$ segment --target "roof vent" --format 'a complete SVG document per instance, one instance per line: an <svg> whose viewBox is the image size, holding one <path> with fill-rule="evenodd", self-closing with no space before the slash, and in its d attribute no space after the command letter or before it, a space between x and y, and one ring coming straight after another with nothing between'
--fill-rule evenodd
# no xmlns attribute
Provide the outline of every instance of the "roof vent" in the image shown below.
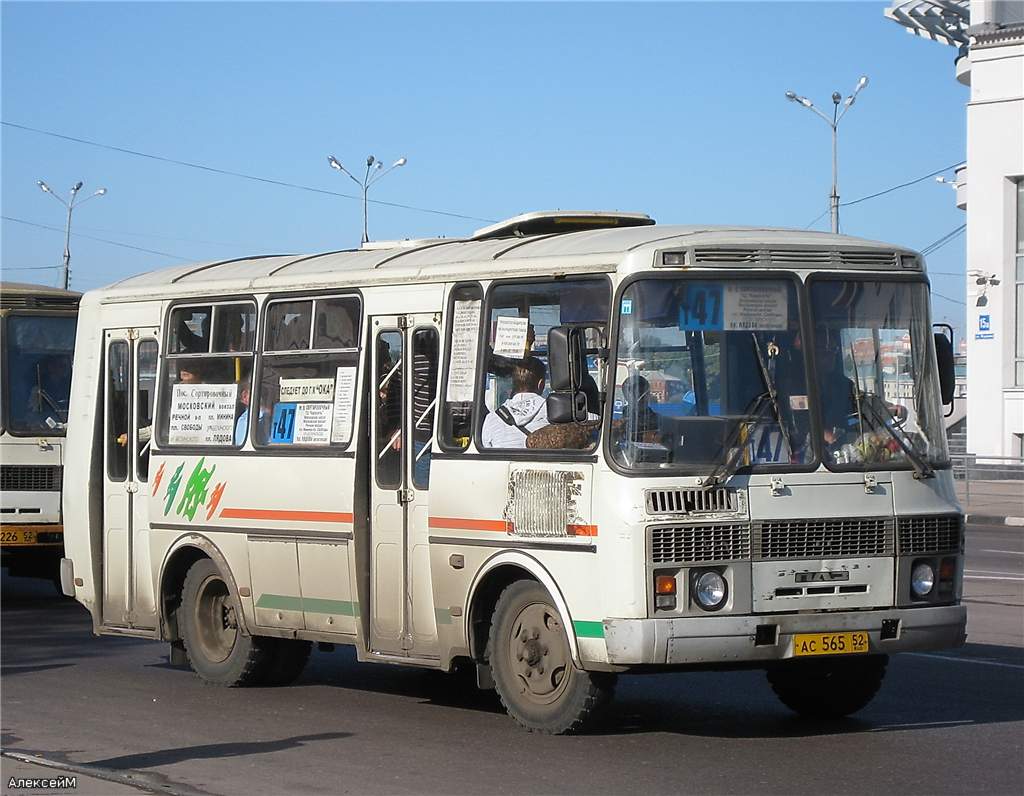
<svg viewBox="0 0 1024 796"><path fill-rule="evenodd" d="M618 228L653 225L655 221L646 214L597 211L539 211L519 215L478 230L471 236L471 240L483 240L496 238L517 237L568 233L595 229Z"/></svg>

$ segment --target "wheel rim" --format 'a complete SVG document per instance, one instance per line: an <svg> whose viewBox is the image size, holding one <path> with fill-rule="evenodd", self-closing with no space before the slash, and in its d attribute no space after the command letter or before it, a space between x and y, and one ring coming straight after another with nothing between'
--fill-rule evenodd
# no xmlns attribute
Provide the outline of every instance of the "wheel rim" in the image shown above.
<svg viewBox="0 0 1024 796"><path fill-rule="evenodd" d="M543 603L531 603L523 608L512 623L509 638L509 663L520 694L536 705L547 705L556 701L567 688L571 666L567 641L559 617L550 605Z"/></svg>
<svg viewBox="0 0 1024 796"><path fill-rule="evenodd" d="M211 575L205 579L198 589L194 612L195 623L198 639L202 654L209 662L218 663L224 661L230 654L236 641L238 632L234 606L230 598L230 594L226 584L219 576Z"/></svg>

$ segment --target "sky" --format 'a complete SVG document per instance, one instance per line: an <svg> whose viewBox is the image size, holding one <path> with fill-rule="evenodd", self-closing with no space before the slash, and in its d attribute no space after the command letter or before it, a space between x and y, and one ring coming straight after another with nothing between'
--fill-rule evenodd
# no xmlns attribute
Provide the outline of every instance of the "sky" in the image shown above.
<svg viewBox="0 0 1024 796"><path fill-rule="evenodd" d="M644 211L661 223L770 225L828 230L832 135L823 120L783 96L790 88L830 111L832 91L849 94L862 73L871 79L838 129L840 201L852 201L963 161L967 89L954 80L954 49L916 37L883 16L884 2L483 3L3 2L0 6L0 134L3 279L57 284L66 211L35 184L41 178L63 196L80 179L83 197L102 187L109 191L73 211L72 288L88 290L127 276L180 263L273 253L314 252L356 247L362 230L360 188L327 165L330 153L360 177L368 154L388 164L403 156L409 160L370 190L369 228L371 239L457 236L523 212L561 208ZM922 249L965 223L951 189L929 179L841 210L842 232ZM963 329L965 248L962 234L929 256L935 318Z"/></svg>

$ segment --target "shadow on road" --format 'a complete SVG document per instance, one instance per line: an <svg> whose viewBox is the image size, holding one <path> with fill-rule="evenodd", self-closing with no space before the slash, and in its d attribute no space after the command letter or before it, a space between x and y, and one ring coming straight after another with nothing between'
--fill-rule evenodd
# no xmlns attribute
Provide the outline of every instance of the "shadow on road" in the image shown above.
<svg viewBox="0 0 1024 796"><path fill-rule="evenodd" d="M111 758L90 761L81 765L114 770L138 770L203 759L218 759L265 754L300 747L310 742L336 740L351 737L353 733L337 732L295 736L276 740L243 742L227 742L165 749L153 752L134 754Z"/></svg>

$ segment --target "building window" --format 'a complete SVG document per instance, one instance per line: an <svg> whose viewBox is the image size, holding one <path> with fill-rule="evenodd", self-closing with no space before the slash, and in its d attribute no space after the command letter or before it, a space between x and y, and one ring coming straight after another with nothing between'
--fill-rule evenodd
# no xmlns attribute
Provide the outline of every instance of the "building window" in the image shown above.
<svg viewBox="0 0 1024 796"><path fill-rule="evenodd" d="M1024 386L1024 178L1017 179L1016 192L1016 241L1015 264L1015 386Z"/></svg>

